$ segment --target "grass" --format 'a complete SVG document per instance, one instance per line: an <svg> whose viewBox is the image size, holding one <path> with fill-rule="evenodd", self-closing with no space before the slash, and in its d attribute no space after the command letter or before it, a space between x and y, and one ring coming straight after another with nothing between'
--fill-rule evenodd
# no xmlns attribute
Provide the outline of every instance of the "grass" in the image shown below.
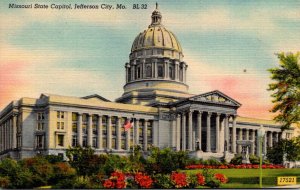
<svg viewBox="0 0 300 190"><path fill-rule="evenodd" d="M221 173L227 176L229 180L227 184L222 184L221 188L259 188L259 169L213 169L214 173ZM300 169L263 169L263 179L262 184L263 182L263 187L269 187L276 186L277 184L277 177L280 176L297 176L297 183L300 184ZM187 173L192 174L199 173L197 172L202 172L202 170L185 170Z"/></svg>

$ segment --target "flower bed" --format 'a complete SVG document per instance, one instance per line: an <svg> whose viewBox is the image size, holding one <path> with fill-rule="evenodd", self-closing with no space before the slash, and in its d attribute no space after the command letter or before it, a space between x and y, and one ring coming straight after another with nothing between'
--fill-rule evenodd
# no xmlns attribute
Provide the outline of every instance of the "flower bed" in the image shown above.
<svg viewBox="0 0 300 190"><path fill-rule="evenodd" d="M186 166L186 169L232 169L230 168L239 169L258 169L259 167L259 165L255 164L245 164L235 165L231 164L225 165L211 165L195 164L196 165L192 165ZM281 169L285 167L282 165L264 164L262 166L263 169Z"/></svg>
<svg viewBox="0 0 300 190"><path fill-rule="evenodd" d="M129 173L125 174L118 171L114 171L108 179L103 180L102 184L104 188L117 188L115 189L132 188L136 189L139 188L180 188L195 188L201 186L215 187L219 187L220 185L228 182L228 178L224 174L218 173L214 173L206 171L206 172L194 174L188 174L184 172L173 171L171 174L159 174L151 176L144 173L139 172L135 173ZM165 180L162 181L158 180L158 175L160 179L163 176Z"/></svg>

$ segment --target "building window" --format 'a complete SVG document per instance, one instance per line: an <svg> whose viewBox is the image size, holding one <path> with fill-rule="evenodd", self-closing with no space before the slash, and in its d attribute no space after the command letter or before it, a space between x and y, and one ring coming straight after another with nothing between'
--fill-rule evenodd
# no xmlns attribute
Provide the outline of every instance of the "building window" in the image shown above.
<svg viewBox="0 0 300 190"><path fill-rule="evenodd" d="M77 136L78 135L73 135L72 138L72 146L75 147L78 145Z"/></svg>
<svg viewBox="0 0 300 190"><path fill-rule="evenodd" d="M112 138L112 149L116 149L116 138Z"/></svg>
<svg viewBox="0 0 300 190"><path fill-rule="evenodd" d="M40 149L44 148L44 141L43 143L44 139L44 136L42 135L37 135L36 138L36 148L38 149Z"/></svg>
<svg viewBox="0 0 300 190"><path fill-rule="evenodd" d="M63 131L64 127L64 122L57 122L57 129L62 129Z"/></svg>
<svg viewBox="0 0 300 190"><path fill-rule="evenodd" d="M184 68L180 67L179 74L179 80L182 81L183 81L183 69Z"/></svg>
<svg viewBox="0 0 300 190"><path fill-rule="evenodd" d="M58 135L58 146L64 146L64 135Z"/></svg>
<svg viewBox="0 0 300 190"><path fill-rule="evenodd" d="M121 139L121 149L124 149L125 151L126 147L126 139Z"/></svg>
<svg viewBox="0 0 300 190"><path fill-rule="evenodd" d="M103 142L102 146L103 148L107 148L107 141L106 137L103 137L102 144Z"/></svg>
<svg viewBox="0 0 300 190"><path fill-rule="evenodd" d="M38 113L37 114L37 120L40 121L44 120L45 119L44 114L45 113L40 112Z"/></svg>
<svg viewBox="0 0 300 190"><path fill-rule="evenodd" d="M107 133L107 121L108 121L106 116L105 116L103 117L102 118L102 129L103 135L106 135Z"/></svg>
<svg viewBox="0 0 300 190"><path fill-rule="evenodd" d="M152 135L153 131L152 122L149 121L148 123L147 130L147 140L149 144L152 144Z"/></svg>
<svg viewBox="0 0 300 190"><path fill-rule="evenodd" d="M169 78L173 80L175 79L174 74L174 69L171 65L169 68Z"/></svg>
<svg viewBox="0 0 300 190"><path fill-rule="evenodd" d="M57 118L60 119L64 119L64 112L62 111L57 111Z"/></svg>
<svg viewBox="0 0 300 190"><path fill-rule="evenodd" d="M138 66L136 72L136 79L142 78L141 77L141 70L140 66Z"/></svg>
<svg viewBox="0 0 300 190"><path fill-rule="evenodd" d="M38 122L37 125L37 130L44 130L44 123L42 122Z"/></svg>
<svg viewBox="0 0 300 190"><path fill-rule="evenodd" d="M151 77L152 75L152 73L151 68L152 70L151 66L152 65L147 65L146 68L146 77Z"/></svg>
<svg viewBox="0 0 300 190"><path fill-rule="evenodd" d="M97 132L98 117L94 115L92 117L92 128L93 134L95 134L96 136Z"/></svg>
<svg viewBox="0 0 300 190"><path fill-rule="evenodd" d="M85 147L87 147L87 136L83 136L82 141L83 139L82 144L82 146Z"/></svg>
<svg viewBox="0 0 300 190"><path fill-rule="evenodd" d="M159 70L157 70L158 72L158 77L163 77L163 65L160 64L160 66L159 64L157 69Z"/></svg>
<svg viewBox="0 0 300 190"><path fill-rule="evenodd" d="M97 137L93 137L92 147L96 148L97 146Z"/></svg>
<svg viewBox="0 0 300 190"><path fill-rule="evenodd" d="M77 133L77 122L72 122L72 131L73 133Z"/></svg>
<svg viewBox="0 0 300 190"><path fill-rule="evenodd" d="M129 83L132 79L131 78L131 70L132 69L128 68L128 81Z"/></svg>
<svg viewBox="0 0 300 190"><path fill-rule="evenodd" d="M112 135L114 135L115 137L116 133L117 119L117 117L111 117L111 125Z"/></svg>

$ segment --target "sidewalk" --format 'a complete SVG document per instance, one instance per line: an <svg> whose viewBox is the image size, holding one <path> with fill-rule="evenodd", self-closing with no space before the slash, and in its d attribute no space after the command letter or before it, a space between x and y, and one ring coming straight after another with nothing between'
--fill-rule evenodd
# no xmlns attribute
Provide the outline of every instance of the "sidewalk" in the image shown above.
<svg viewBox="0 0 300 190"><path fill-rule="evenodd" d="M272 188L277 188L290 189L300 189L300 184L295 184L297 185L286 185L271 187Z"/></svg>

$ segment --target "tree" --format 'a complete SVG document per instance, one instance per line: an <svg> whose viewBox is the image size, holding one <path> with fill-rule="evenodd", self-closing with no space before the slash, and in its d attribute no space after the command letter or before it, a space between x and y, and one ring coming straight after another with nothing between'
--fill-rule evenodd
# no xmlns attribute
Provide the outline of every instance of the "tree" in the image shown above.
<svg viewBox="0 0 300 190"><path fill-rule="evenodd" d="M74 168L75 168L78 174L81 175L86 176L96 174L100 171L104 164L106 160L106 157L100 156L94 154L94 150L90 147L86 148L78 147L72 147L74 148L69 148L66 152L66 154L69 160L70 165Z"/></svg>
<svg viewBox="0 0 300 190"><path fill-rule="evenodd" d="M270 161L271 163L276 164L283 164L283 159L285 154L286 156L286 160L289 161L293 161L300 160L300 136L292 139L282 139L271 148L268 149L267 153L267 157Z"/></svg>
<svg viewBox="0 0 300 190"><path fill-rule="evenodd" d="M280 66L275 68L269 69L271 74L271 79L276 82L269 84L269 90L275 92L271 95L273 98L273 103L275 103L271 111L278 114L274 119L278 122L283 123L283 129L287 129L293 124L297 124L299 127L300 115L300 52L295 54L289 53L288 54L282 53L277 54L279 61Z"/></svg>

